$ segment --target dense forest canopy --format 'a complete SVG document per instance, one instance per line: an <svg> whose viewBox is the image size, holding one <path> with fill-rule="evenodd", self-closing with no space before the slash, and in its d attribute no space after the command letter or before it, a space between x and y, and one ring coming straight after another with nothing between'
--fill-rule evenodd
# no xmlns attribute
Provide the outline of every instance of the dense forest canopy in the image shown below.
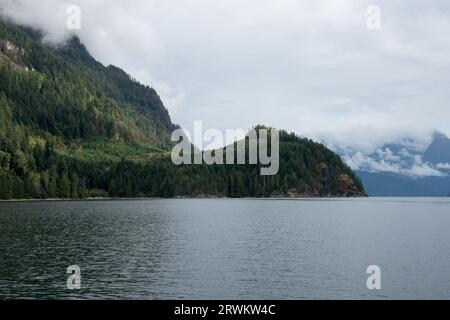
<svg viewBox="0 0 450 320"><path fill-rule="evenodd" d="M170 139L172 131L179 128L171 122L169 114L155 90L134 80L122 70L113 66L106 67L95 60L76 37L61 48L52 48L42 44L39 32L16 26L0 20L0 199L47 198L125 197L219 196L240 197L299 196L346 196L365 195L360 181L336 154L321 145L282 131L280 137L280 171L276 176L260 177L260 167L256 165L189 165L175 166L170 159L170 151L174 144Z"/></svg>

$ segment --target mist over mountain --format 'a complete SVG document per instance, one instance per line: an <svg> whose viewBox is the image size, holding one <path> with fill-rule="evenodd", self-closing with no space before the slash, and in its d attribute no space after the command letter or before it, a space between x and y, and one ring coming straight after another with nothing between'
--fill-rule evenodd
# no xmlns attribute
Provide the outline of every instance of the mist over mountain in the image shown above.
<svg viewBox="0 0 450 320"><path fill-rule="evenodd" d="M450 139L444 134L436 131L433 135L431 141L428 145L420 144L409 138L404 139L402 143L390 143L382 145L369 155L360 151L340 149L338 151L349 166L357 171L370 195L375 196L448 196L450 192Z"/></svg>
<svg viewBox="0 0 450 320"><path fill-rule="evenodd" d="M374 3L369 1L345 0L334 1L326 0L268 0L260 2L233 0L160 1L134 0L132 6L128 0L49 0L41 1L19 0L0 0L0 10L16 23L40 28L47 43L62 43L76 33L96 59L106 65L112 64L124 70L142 83L153 86L170 112L173 121L190 130L199 114L207 127L223 130L227 128L250 128L256 124L288 129L300 135L341 145L349 145L364 152L407 135L417 140L436 129L450 135L448 124L450 92L447 87L450 75L450 43L445 35L450 33L448 18L450 1L408 1L407 10L402 2L382 0L378 5L383 9L382 30L367 30L367 8ZM67 25L67 9L70 4L79 5L82 15L81 30L68 30Z"/></svg>

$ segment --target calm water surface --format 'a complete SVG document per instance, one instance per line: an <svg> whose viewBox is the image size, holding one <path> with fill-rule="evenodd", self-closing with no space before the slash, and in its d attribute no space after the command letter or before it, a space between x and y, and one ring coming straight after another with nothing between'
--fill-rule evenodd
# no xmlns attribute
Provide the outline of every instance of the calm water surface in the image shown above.
<svg viewBox="0 0 450 320"><path fill-rule="evenodd" d="M53 299L295 299L338 298L349 299L422 298L450 298L450 199L355 199L351 200L180 200L0 203L0 299L26 298ZM382 268L382 290L369 291L366 286L366 267L376 264ZM68 265L80 265L82 277L82 290L74 292L66 289L67 269Z"/></svg>

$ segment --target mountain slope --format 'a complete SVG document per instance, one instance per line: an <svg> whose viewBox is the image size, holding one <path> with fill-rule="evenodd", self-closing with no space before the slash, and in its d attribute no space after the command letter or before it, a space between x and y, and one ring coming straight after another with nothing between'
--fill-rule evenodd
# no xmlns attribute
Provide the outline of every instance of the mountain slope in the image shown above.
<svg viewBox="0 0 450 320"><path fill-rule="evenodd" d="M364 189L359 179L342 161L340 157L325 147L310 140L301 138L281 130L280 135L280 165L279 174L272 176L260 176L261 165L182 165L177 167L170 162L170 155L149 155L150 159L142 158L135 158L122 162L112 171L108 173L110 183L108 190L110 195L122 197L141 193L161 197L186 196L265 197L279 197L366 196ZM136 182L132 177L141 177Z"/></svg>
<svg viewBox="0 0 450 320"><path fill-rule="evenodd" d="M203 195L236 197L251 196L364 196L364 190L359 180L337 155L319 144L282 132L280 173L272 177L259 176L259 165L188 165L177 167L170 161L170 151L173 145L170 140L171 132L177 128L171 121L168 113L154 90L133 80L122 70L113 66L106 67L95 60L76 37L61 48L51 48L42 44L39 32L0 21L0 199L41 198L79 198L100 196L129 197L147 196L152 197L197 196Z"/></svg>
<svg viewBox="0 0 450 320"><path fill-rule="evenodd" d="M450 163L450 139L445 135L436 131L433 138L433 141L424 153L423 156L424 161L426 161L436 165Z"/></svg>
<svg viewBox="0 0 450 320"><path fill-rule="evenodd" d="M41 44L40 39L34 34L5 23L0 22L0 39L11 47L2 46L2 56L9 58L15 64L2 63L0 73L0 88L13 109L15 119L41 133L46 132L65 139L90 139L95 137L110 138L122 142L135 142L152 145L166 149L170 147L170 133L175 126L171 123L167 112L155 91L132 80L120 69L113 67L105 67L94 60L75 37L61 50L54 50ZM81 59L73 59L74 55Z"/></svg>

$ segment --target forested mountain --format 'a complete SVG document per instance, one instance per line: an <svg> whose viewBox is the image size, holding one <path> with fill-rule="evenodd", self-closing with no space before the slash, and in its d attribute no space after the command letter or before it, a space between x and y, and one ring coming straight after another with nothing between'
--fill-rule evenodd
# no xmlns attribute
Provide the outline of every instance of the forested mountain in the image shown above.
<svg viewBox="0 0 450 320"><path fill-rule="evenodd" d="M45 198L79 198L105 196L123 197L226 196L232 197L303 196L355 196L364 195L363 185L337 155L321 145L281 131L281 162L279 175L269 177L259 176L259 165L190 165L176 166L171 162L170 153L173 144L170 140L171 132L176 128L156 92L132 79L122 70L113 66L106 67L95 60L76 37L61 48L53 48L42 44L39 32L16 26L0 20L0 199Z"/></svg>

